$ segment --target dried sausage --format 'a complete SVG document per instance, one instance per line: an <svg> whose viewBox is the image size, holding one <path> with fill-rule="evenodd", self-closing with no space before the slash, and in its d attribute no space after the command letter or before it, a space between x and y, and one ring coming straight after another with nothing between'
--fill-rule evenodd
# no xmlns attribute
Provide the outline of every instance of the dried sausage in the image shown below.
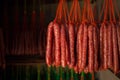
<svg viewBox="0 0 120 80"><path fill-rule="evenodd" d="M61 25L61 66L64 67L66 66L66 39L65 26L63 25Z"/></svg>
<svg viewBox="0 0 120 80"><path fill-rule="evenodd" d="M84 28L83 32L84 30L83 35L83 43L82 47L83 45L82 50L82 59L81 68L83 71L86 65L86 63L87 59L86 61L87 57L86 59L87 55L87 38L88 40L87 33L87 26L88 25L84 24L83 23Z"/></svg>
<svg viewBox="0 0 120 80"><path fill-rule="evenodd" d="M70 67L73 68L75 63L75 57L74 53L75 43L75 30L73 25L71 24L69 24L69 39L70 51L70 56L71 60L70 63Z"/></svg>
<svg viewBox="0 0 120 80"><path fill-rule="evenodd" d="M100 62L99 67L100 65L100 70L103 69L103 60L104 62L103 53L104 55L103 50L104 46L103 45L103 39L104 29L104 25L102 24L100 28Z"/></svg>
<svg viewBox="0 0 120 80"><path fill-rule="evenodd" d="M52 45L52 53L51 55L52 57L51 56L52 66L55 66L55 41L53 36Z"/></svg>
<svg viewBox="0 0 120 80"><path fill-rule="evenodd" d="M110 24L112 25L112 29L113 39L112 37L113 43L113 63L114 69L114 73L118 73L117 72L119 68L119 64L118 53L118 49L117 36L117 30L115 29L117 29L115 25L114 24Z"/></svg>
<svg viewBox="0 0 120 80"><path fill-rule="evenodd" d="M117 35L118 41L119 53L119 57L120 55L120 25L116 25L117 27Z"/></svg>
<svg viewBox="0 0 120 80"><path fill-rule="evenodd" d="M98 30L96 26L93 26L94 30L93 28L93 35L94 47L94 71L97 71L98 69L98 36L97 38L98 34L97 36L97 30Z"/></svg>
<svg viewBox="0 0 120 80"><path fill-rule="evenodd" d="M107 31L107 26L105 25L103 26L104 28L103 41L104 46L103 44L104 48L103 49L103 57L104 59L103 64L103 68L104 70L108 68L107 64L108 60L108 42L107 44L108 40L107 36L108 38Z"/></svg>
<svg viewBox="0 0 120 80"><path fill-rule="evenodd" d="M81 67L82 59L82 47L83 41L82 43L83 39L83 31L84 27L83 24L81 24L78 31L77 37L78 39L77 38L78 42L77 40L78 43L76 44L80 44L78 46L78 67L80 73L82 71Z"/></svg>
<svg viewBox="0 0 120 80"><path fill-rule="evenodd" d="M117 27L117 33L118 43L118 47L119 51L118 49L119 56L118 56L120 59L120 25L116 25ZM120 60L119 63L120 65ZM120 67L119 68L120 70Z"/></svg>
<svg viewBox="0 0 120 80"><path fill-rule="evenodd" d="M112 63L113 59L113 54L112 50L113 52L112 43L112 26L110 24L108 27L108 68L114 69L113 68L113 61Z"/></svg>
<svg viewBox="0 0 120 80"><path fill-rule="evenodd" d="M53 22L51 22L48 26L47 39L46 54L46 62L49 67L52 63L52 58L51 60L52 56L52 43L53 31Z"/></svg>
<svg viewBox="0 0 120 80"><path fill-rule="evenodd" d="M93 26L91 24L88 28L88 34L89 42L88 40L89 47L88 51L89 49L88 54L88 66L89 72L93 72L94 65L93 67L94 61L93 63L94 59L94 49L93 36Z"/></svg>
<svg viewBox="0 0 120 80"><path fill-rule="evenodd" d="M54 29L55 43L55 66L57 67L61 65L61 58L60 45L60 26L56 23L54 21L53 29Z"/></svg>

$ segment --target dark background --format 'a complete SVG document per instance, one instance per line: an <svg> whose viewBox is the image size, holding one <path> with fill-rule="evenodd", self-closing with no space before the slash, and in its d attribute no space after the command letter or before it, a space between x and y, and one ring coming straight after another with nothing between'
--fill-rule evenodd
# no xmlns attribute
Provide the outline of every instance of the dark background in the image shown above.
<svg viewBox="0 0 120 80"><path fill-rule="evenodd" d="M0 27L5 27L5 26L4 24L7 24L7 23L4 23L5 15L7 18L8 16L8 22L8 27L7 25L6 27L11 28L14 26L14 18L16 9L18 9L19 15L19 24L21 27L22 21L22 16L24 12L24 6L25 0L0 0ZM33 2L35 2L35 10L37 14L37 23L38 21L37 25L38 24L40 20L39 21L40 17L39 18L40 14L39 16L40 12L40 11L45 12L44 9L44 7L42 6L53 4L58 4L59 0L26 0L26 8L27 6L26 11L27 9L28 24L30 23L31 14L33 6ZM45 19L49 18L47 21L47 25L50 20L49 19L53 20L55 18L51 17L54 14L49 13L49 15L51 14L52 15L51 16L47 17L49 16L47 16ZM91 3L93 3L97 0L91 0ZM65 0L68 2L73 1L71 0ZM18 8L15 7L19 6L18 7ZM78 0L81 1L83 0ZM47 13L42 13L45 14ZM55 12L54 13L55 15Z"/></svg>

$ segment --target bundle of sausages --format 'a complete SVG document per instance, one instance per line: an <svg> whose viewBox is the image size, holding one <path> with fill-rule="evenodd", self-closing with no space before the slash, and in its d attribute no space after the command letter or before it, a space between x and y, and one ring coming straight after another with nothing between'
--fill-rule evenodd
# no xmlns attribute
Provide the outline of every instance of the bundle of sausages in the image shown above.
<svg viewBox="0 0 120 80"><path fill-rule="evenodd" d="M118 73L120 69L119 65L120 49L120 24L118 23L116 23L116 21L114 13L113 0L105 0L103 6L105 6L102 11L104 12L104 18L102 24L101 22L100 30L94 19L92 8L90 4L90 0L84 0L84 6L83 11L81 24L80 21L79 16L77 11L79 8L80 10L79 5L77 0L74 0L71 8L70 15L70 19L69 24L68 24L63 21L64 23L50 22L50 23L48 26L47 38L46 55L46 62L48 66L54 66L58 67L60 66L64 67L68 66L70 69L74 69L76 73L80 73L83 72L88 73L88 72L92 73L101 70L111 69L114 73ZM107 18L108 14L109 11L110 16L110 20ZM58 5L58 9L56 10L60 10L60 5ZM75 14L72 18L71 16L72 12L74 14ZM111 5L109 9L108 3L109 4ZM57 12L57 16L59 16L58 14ZM63 14L61 13L60 13L61 15ZM77 17L77 18L74 17L78 16Z"/></svg>
<svg viewBox="0 0 120 80"><path fill-rule="evenodd" d="M82 18L82 22L79 27L77 35L77 44L75 45L78 45L77 48L78 64L77 62L78 67L78 71L77 72L81 73L83 71L86 73L90 72L91 73L97 71L98 71L98 46L99 40L97 36L98 34L99 36L98 31L98 27L97 27L95 22L94 19L91 5L90 4L90 0L85 0L84 2L84 6Z"/></svg>
<svg viewBox="0 0 120 80"><path fill-rule="evenodd" d="M69 29L68 27L69 36L68 34L69 38L68 36L69 42L69 47L68 47L70 51L70 57L71 63L70 61L70 66L68 65L71 69L73 68L77 73L78 71L78 60L79 62L78 57L78 46L80 45L77 44L78 40L78 35L77 37L78 31L80 24L81 18L80 20L81 16L80 11L80 6L78 0L73 0L72 6L70 11L69 18L70 18L69 23Z"/></svg>
<svg viewBox="0 0 120 80"><path fill-rule="evenodd" d="M119 52L120 54L119 49L119 44L118 39L119 41L119 26L117 24L119 23L116 23L116 21L114 13L114 8L113 4L115 3L115 0L114 1L112 0L106 0L106 5L104 13L104 19L102 25L101 23L100 32L100 47L101 51L100 49L101 53L100 51L101 57L101 61L102 59L101 64L101 68L104 70L109 68L110 69L115 73L118 73L120 68L119 65L119 55L120 57ZM109 14L109 19L110 17L109 21L108 18L105 16L107 15ZM110 8L109 6L110 3ZM108 12L109 10L109 13Z"/></svg>
<svg viewBox="0 0 120 80"><path fill-rule="evenodd" d="M68 21L67 16L68 16L66 3L65 0L60 0L59 4L58 5L56 16L55 20L48 25L47 39L46 54L46 62L48 65L49 66L53 65L57 67L61 66L61 64L63 68L64 67L68 64L70 64L68 60L69 60L70 57L68 56L70 55L68 51L69 51L68 46L68 42L67 38L68 34L68 28L67 19ZM71 46L73 46L72 44Z"/></svg>

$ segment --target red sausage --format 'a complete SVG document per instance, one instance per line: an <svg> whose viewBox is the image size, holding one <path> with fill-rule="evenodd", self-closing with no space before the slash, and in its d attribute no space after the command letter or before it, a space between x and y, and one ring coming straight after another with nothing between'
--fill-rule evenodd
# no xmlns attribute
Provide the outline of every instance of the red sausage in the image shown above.
<svg viewBox="0 0 120 80"><path fill-rule="evenodd" d="M113 61L112 63L113 59L113 54L112 41L112 26L110 24L108 27L108 68L114 69L113 68Z"/></svg>
<svg viewBox="0 0 120 80"><path fill-rule="evenodd" d="M100 70L103 69L103 60L104 62L103 53L104 55L103 50L104 46L103 45L103 39L104 29L104 25L102 24L100 28Z"/></svg>
<svg viewBox="0 0 120 80"><path fill-rule="evenodd" d="M104 70L108 68L107 64L108 60L108 42L107 44L108 40L107 29L106 25L104 25L104 29L103 42L104 45L102 46L104 46L103 51L104 54L103 55L104 60L103 63L103 68Z"/></svg>
<svg viewBox="0 0 120 80"><path fill-rule="evenodd" d="M120 25L116 25L117 27L117 34L118 42L119 52L119 56L120 54Z"/></svg>
<svg viewBox="0 0 120 80"><path fill-rule="evenodd" d="M78 39L79 36L77 32L77 37L76 41L77 39L76 44L76 52L78 55L79 51L79 37ZM79 28L78 29L79 31Z"/></svg>
<svg viewBox="0 0 120 80"><path fill-rule="evenodd" d="M63 25L61 25L61 63L62 67L65 67L66 65L66 39L65 26Z"/></svg>
<svg viewBox="0 0 120 80"><path fill-rule="evenodd" d="M54 30L55 42L55 66L57 67L61 65L61 58L60 45L60 26L56 23L55 22L53 26Z"/></svg>
<svg viewBox="0 0 120 80"><path fill-rule="evenodd" d="M84 24L83 23L84 28L83 32L84 31L82 35L83 35L83 43L82 47L83 45L82 50L82 59L81 68L83 71L86 65L87 53L87 42L88 38L87 34L88 30L87 32L87 26L88 25Z"/></svg>
<svg viewBox="0 0 120 80"><path fill-rule="evenodd" d="M52 57L51 56L52 66L55 66L55 41L53 36L52 45L52 53L51 55Z"/></svg>
<svg viewBox="0 0 120 80"><path fill-rule="evenodd" d="M53 22L51 22L48 26L47 39L46 54L46 62L49 67L52 63L52 58L51 60L52 56L52 43L53 31Z"/></svg>
<svg viewBox="0 0 120 80"><path fill-rule="evenodd" d="M119 54L119 59L120 57L120 25L117 25L117 32L118 44L119 49L118 47L119 50L118 52ZM120 70L120 65L119 67ZM120 60L119 63L120 64Z"/></svg>
<svg viewBox="0 0 120 80"><path fill-rule="evenodd" d="M73 68L75 63L75 59L74 50L75 46L74 48L75 44L75 33L74 26L71 24L69 24L69 39L70 43L69 41L70 47L70 56L71 60L70 63L70 67Z"/></svg>
<svg viewBox="0 0 120 80"><path fill-rule="evenodd" d="M96 26L93 26L94 30L93 28L93 35L94 47L94 71L97 71L98 69L98 41L99 43L98 38L97 30L98 30Z"/></svg>
<svg viewBox="0 0 120 80"><path fill-rule="evenodd" d="M94 59L94 48L93 35L93 26L91 24L88 29L88 34L89 42L88 40L89 46L89 47L88 51L89 49L88 54L88 68L89 72L93 72L94 65L93 67L94 61L93 63Z"/></svg>
<svg viewBox="0 0 120 80"><path fill-rule="evenodd" d="M113 63L114 69L114 73L118 73L117 72L119 68L119 64L118 53L118 49L117 36L117 30L115 29L117 29L115 25L114 24L110 24L112 25L112 29L113 39L112 37L113 43Z"/></svg>
<svg viewBox="0 0 120 80"><path fill-rule="evenodd" d="M81 66L82 60L82 50L83 38L83 32L84 28L83 24L81 24L78 31L77 38L78 42L77 40L78 43L76 44L80 44L78 46L78 66L79 72L82 72Z"/></svg>

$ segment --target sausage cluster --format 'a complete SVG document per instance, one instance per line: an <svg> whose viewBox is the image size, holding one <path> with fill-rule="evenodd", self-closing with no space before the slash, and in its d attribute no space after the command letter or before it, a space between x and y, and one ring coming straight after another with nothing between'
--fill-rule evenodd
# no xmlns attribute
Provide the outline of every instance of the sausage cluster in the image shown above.
<svg viewBox="0 0 120 80"><path fill-rule="evenodd" d="M77 73L85 72L86 73L90 73L97 72L97 71L109 69L115 73L115 74L119 72L120 70L120 60L119 62L120 56L120 23L115 23L117 22L112 21L112 16L110 21L105 18L102 23L100 25L96 23L94 19L93 20L93 16L90 4L86 2L86 4L84 7L89 9L91 10L82 11L86 13L83 15L83 21L82 19L81 23L77 23L76 18L73 18L73 22L72 20L68 23L61 23L55 22L55 21L50 23L48 27L47 38L46 57L46 62L48 66L55 66L57 67L62 66L63 68L68 67L71 69L72 69ZM89 16L86 19L85 15ZM74 9L72 6L72 10L74 11ZM79 5L76 2L77 6ZM112 0L108 0L106 1L110 1ZM105 17L106 17L107 13L106 13ZM106 7L105 11L107 9Z"/></svg>
<svg viewBox="0 0 120 80"><path fill-rule="evenodd" d="M64 67L69 66L70 69L74 69L77 72L81 72L83 71L87 73L90 72L95 72L101 70L111 69L115 73L119 72L119 68L120 46L120 25L117 25L113 23L105 23L101 24L100 28L97 27L97 25L93 24L82 23L79 27L78 30L77 35L75 35L75 29L73 25L74 24L65 25L63 24L61 25L54 22L51 22L48 27L47 39L46 56L46 61L48 66L53 65L57 67L60 66ZM76 36L78 37L75 37Z"/></svg>
<svg viewBox="0 0 120 80"><path fill-rule="evenodd" d="M73 64L69 62L74 61L74 59L71 59L71 56L73 56L72 58L74 57L74 52L72 50L70 51L73 52L73 55L70 55L70 53L67 39L67 35L71 34L66 30L68 29L67 25L61 24L63 25L59 25L59 24L55 22L51 22L48 27L47 39L46 54L46 62L48 66L55 65L53 66L60 67L58 66L66 67L67 64L70 65L72 64L73 66ZM73 49L74 51L74 48L72 48L74 44L75 43L71 44L69 45L71 45L71 49ZM71 40L71 42L73 41L74 43L74 40Z"/></svg>
<svg viewBox="0 0 120 80"><path fill-rule="evenodd" d="M118 30L119 26L118 26L114 23L110 22L111 23L103 23L100 28L101 32L100 31L101 36L100 39L101 37L100 42L101 46L100 44L101 51L100 49L101 56L100 54L101 57L100 58L101 62L100 60L101 69L105 70L106 69L111 69L114 73L118 73L120 68L119 67L119 52L120 54L119 50L119 46L120 48L119 43L119 28Z"/></svg>
<svg viewBox="0 0 120 80"><path fill-rule="evenodd" d="M98 45L99 40L97 36L98 34L98 29L96 25L92 24L90 24L84 23L80 25L77 36L77 41L76 41L78 45L77 48L78 60L77 58L78 62L77 60L78 63L75 65L78 65L78 70L80 70L76 72L80 72L84 71L86 73L91 72L91 73L95 71L98 71L98 51L99 45L98 47L99 43Z"/></svg>
<svg viewBox="0 0 120 80"><path fill-rule="evenodd" d="M71 23L68 25L63 25L58 24L55 22L51 22L48 27L47 39L46 56L46 62L48 66L49 66L53 65L57 67L60 66L65 67L67 66L72 69L72 68L77 72L81 72L85 70L85 71L90 72L97 71L98 69L98 50L99 46L98 42L99 40L97 36L98 35L98 29L96 25L89 25L85 23L81 24L78 29L79 29L78 32L75 31L75 27ZM76 32L77 34L75 35ZM78 37L75 37L76 36Z"/></svg>

